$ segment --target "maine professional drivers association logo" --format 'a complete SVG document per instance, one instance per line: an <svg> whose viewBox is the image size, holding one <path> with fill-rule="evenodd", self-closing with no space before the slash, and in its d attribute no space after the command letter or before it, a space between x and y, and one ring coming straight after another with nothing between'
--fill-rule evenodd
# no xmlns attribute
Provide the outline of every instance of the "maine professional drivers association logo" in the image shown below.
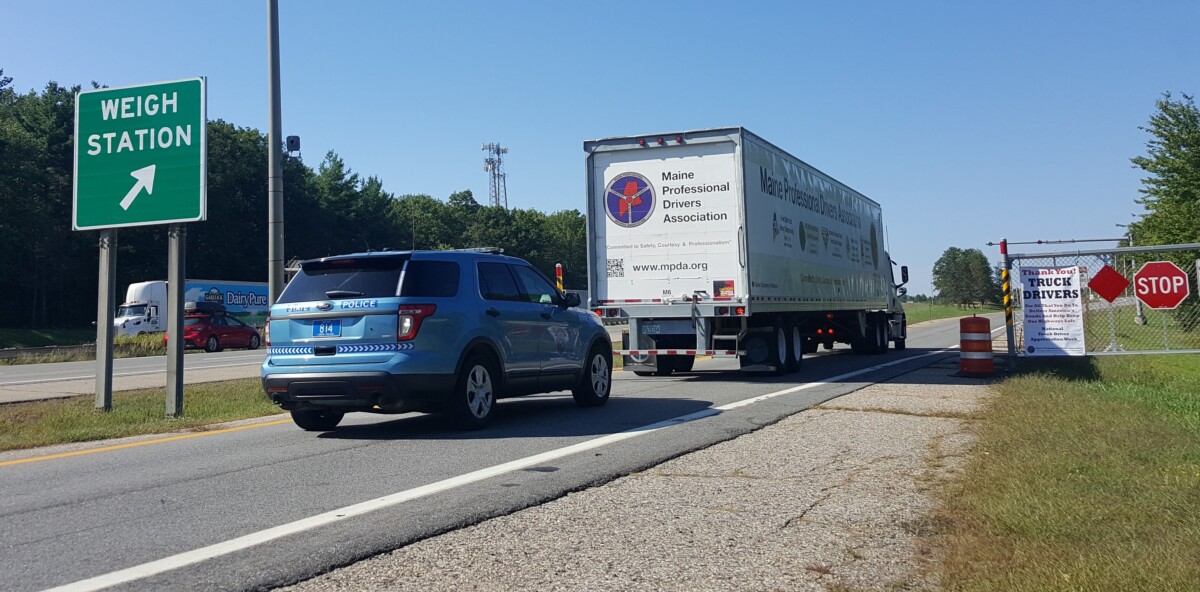
<svg viewBox="0 0 1200 592"><path fill-rule="evenodd" d="M623 173L616 176L606 187L605 198L606 211L609 218L615 223L624 227L635 227L641 225L649 218L655 207L654 191L649 181L644 177L635 173Z"/></svg>

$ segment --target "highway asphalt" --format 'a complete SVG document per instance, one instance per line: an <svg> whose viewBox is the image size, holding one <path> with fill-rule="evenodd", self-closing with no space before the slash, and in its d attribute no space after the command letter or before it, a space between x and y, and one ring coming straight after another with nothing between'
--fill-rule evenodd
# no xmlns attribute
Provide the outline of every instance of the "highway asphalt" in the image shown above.
<svg viewBox="0 0 1200 592"><path fill-rule="evenodd" d="M577 409L566 392L501 402L497 422L484 432L452 432L436 415L350 416L338 431L321 435L300 431L280 416L199 432L0 453L0 533L8 560L0 564L0 580L11 590L37 590L64 585L73 590L99 589L108 583L129 590L192 589L263 589L298 582L363 559L634 474L669 460L758 430L818 404L881 381L903 381L913 371L952 353L959 340L956 321L913 327L907 351L857 357L844 348L808 356L801 374L777 378L744 376L730 360L701 360L693 373L663 378L617 373L610 405L597 409Z"/></svg>

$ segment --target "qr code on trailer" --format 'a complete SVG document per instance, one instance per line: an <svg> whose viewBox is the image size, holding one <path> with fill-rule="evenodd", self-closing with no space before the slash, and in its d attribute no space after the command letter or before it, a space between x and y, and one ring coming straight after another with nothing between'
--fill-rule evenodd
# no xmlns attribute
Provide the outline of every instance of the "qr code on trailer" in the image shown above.
<svg viewBox="0 0 1200 592"><path fill-rule="evenodd" d="M607 259L607 277L612 278L624 278L624 259Z"/></svg>

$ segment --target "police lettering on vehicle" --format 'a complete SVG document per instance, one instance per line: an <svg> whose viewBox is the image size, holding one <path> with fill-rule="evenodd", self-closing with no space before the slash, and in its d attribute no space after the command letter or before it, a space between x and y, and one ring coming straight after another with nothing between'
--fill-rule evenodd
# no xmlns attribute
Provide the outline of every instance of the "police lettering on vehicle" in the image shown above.
<svg viewBox="0 0 1200 592"><path fill-rule="evenodd" d="M339 302L339 308L343 310L351 309L370 308L378 308L378 300L347 300Z"/></svg>

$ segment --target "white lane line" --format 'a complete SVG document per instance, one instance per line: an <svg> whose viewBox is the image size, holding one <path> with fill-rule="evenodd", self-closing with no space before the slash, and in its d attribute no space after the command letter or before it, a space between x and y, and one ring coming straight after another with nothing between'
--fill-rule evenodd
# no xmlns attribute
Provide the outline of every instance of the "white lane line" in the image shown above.
<svg viewBox="0 0 1200 592"><path fill-rule="evenodd" d="M156 575L246 549L251 547L451 489L643 435L784 395L826 384L834 383L880 369L922 358L950 353L952 349L941 350L905 358L717 407L707 409L590 440L479 470L426 485L338 509L226 541L121 570L49 589L42 592L90 592Z"/></svg>
<svg viewBox="0 0 1200 592"><path fill-rule="evenodd" d="M72 381L75 380L94 380L96 375L93 373L86 375L50 378L20 381L4 382L0 382L0 386L17 386L22 385ZM185 372L190 371L215 369L246 366L261 366L263 362L252 362L248 363L224 364L207 366L185 367ZM165 374L165 369L155 370L129 372L113 372L113 378L148 375L153 374Z"/></svg>

